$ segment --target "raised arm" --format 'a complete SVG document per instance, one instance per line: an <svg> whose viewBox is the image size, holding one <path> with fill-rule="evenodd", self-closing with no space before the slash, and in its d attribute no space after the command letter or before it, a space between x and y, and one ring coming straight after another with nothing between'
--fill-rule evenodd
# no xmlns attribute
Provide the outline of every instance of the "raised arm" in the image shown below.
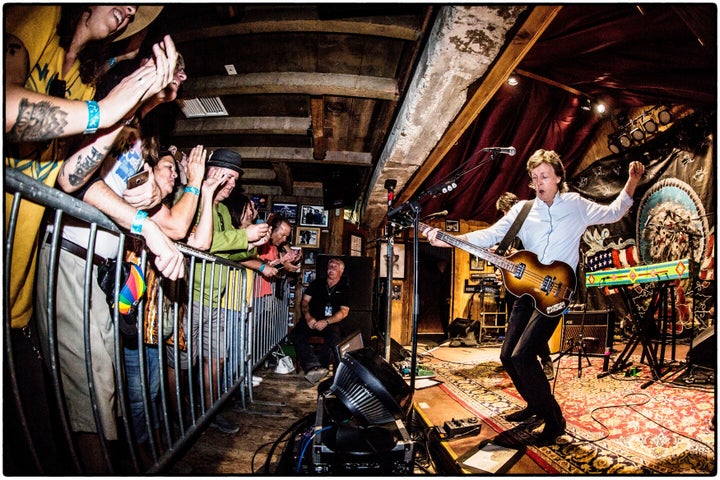
<svg viewBox="0 0 720 480"><path fill-rule="evenodd" d="M114 192L102 181L97 181L89 187L83 199L87 203L94 206L103 212L120 226L139 234L144 238L148 249L155 255L155 264L162 275L172 280L183 277L185 273L185 265L183 256L172 241L163 233L156 223L149 218L142 218L141 212L128 204Z"/></svg>
<svg viewBox="0 0 720 480"><path fill-rule="evenodd" d="M38 142L85 133L93 133L98 129L104 129L114 126L129 113L133 112L143 102L157 93L171 81L177 56L174 44L168 35L160 44L153 45L154 61L142 66L125 78L104 98L98 102L73 100L52 96L26 89L25 82L29 72L29 57L24 45L17 37L6 35L5 60L5 131L7 140L15 142Z"/></svg>

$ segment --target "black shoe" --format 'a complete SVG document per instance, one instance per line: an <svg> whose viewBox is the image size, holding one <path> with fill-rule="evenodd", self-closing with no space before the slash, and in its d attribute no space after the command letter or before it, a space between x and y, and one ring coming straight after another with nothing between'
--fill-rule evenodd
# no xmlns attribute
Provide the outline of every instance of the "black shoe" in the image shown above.
<svg viewBox="0 0 720 480"><path fill-rule="evenodd" d="M559 423L546 423L545 427L538 437L533 441L533 445L538 446L547 446L556 443L556 439L563 434L566 428L566 421L562 416Z"/></svg>
<svg viewBox="0 0 720 480"><path fill-rule="evenodd" d="M504 417L507 421L514 422L521 422L529 419L536 414L528 407L523 409L509 414Z"/></svg>
<svg viewBox="0 0 720 480"><path fill-rule="evenodd" d="M520 450L525 450L526 446L526 442L524 442L520 439L510 434L506 431L499 434L492 438L488 440L484 440L479 446L481 449L486 443L491 442L492 444L507 448L515 449Z"/></svg>

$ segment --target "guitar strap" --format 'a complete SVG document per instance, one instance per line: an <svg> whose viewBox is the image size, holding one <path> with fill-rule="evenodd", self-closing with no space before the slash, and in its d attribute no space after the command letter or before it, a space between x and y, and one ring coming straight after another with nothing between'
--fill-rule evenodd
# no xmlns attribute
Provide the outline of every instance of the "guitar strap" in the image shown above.
<svg viewBox="0 0 720 480"><path fill-rule="evenodd" d="M504 256L506 252L515 238L520 228L524 222L532 206L533 200L526 200L520 212L494 252L498 255Z"/></svg>

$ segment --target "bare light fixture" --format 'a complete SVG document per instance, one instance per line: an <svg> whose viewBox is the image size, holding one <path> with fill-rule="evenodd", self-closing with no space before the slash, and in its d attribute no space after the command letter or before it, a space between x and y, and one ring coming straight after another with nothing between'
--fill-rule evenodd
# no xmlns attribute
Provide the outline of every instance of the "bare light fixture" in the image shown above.
<svg viewBox="0 0 720 480"><path fill-rule="evenodd" d="M514 73L510 75L507 80L507 84L514 87L515 85L516 87L519 83L519 81L517 75Z"/></svg>
<svg viewBox="0 0 720 480"><path fill-rule="evenodd" d="M591 111L592 109L592 103L590 99L591 98L586 97L581 101L580 106L580 108L585 111Z"/></svg>

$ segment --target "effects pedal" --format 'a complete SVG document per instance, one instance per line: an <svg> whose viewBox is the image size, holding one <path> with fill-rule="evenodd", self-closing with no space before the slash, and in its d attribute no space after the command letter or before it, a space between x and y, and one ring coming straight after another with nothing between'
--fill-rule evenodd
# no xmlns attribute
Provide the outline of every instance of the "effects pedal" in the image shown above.
<svg viewBox="0 0 720 480"><path fill-rule="evenodd" d="M449 421L446 421L442 427L438 426L436 427L436 432L441 441L459 437L473 435L479 433L482 426L477 417L470 417L465 419L453 419Z"/></svg>

